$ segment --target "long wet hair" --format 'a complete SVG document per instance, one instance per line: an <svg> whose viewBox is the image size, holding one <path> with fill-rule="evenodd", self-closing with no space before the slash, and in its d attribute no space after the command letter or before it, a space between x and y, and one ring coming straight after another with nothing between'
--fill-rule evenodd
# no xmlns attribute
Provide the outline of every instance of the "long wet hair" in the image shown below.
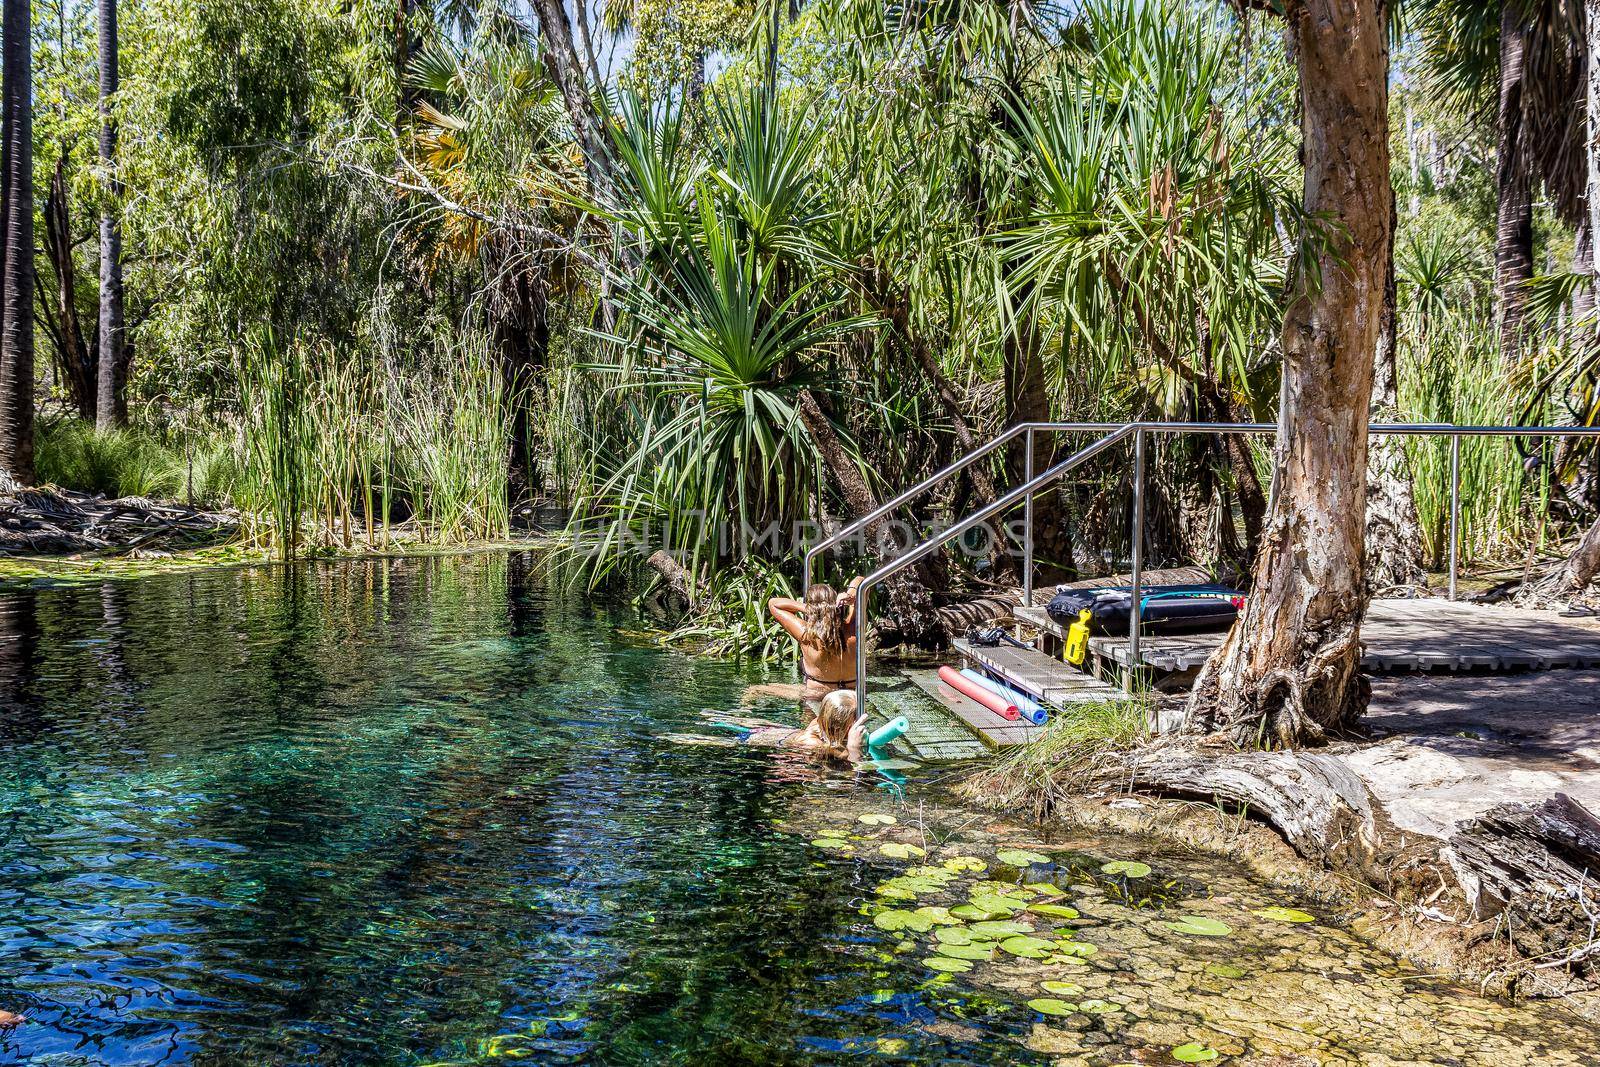
<svg viewBox="0 0 1600 1067"><path fill-rule="evenodd" d="M816 721L818 731L829 745L828 754L840 759L847 759L849 734L856 720L857 704L855 691L842 689L830 692L821 702Z"/></svg>
<svg viewBox="0 0 1600 1067"><path fill-rule="evenodd" d="M838 594L826 583L815 583L807 590L803 606L804 628L800 643L827 653L844 654L846 639L845 608L838 604Z"/></svg>

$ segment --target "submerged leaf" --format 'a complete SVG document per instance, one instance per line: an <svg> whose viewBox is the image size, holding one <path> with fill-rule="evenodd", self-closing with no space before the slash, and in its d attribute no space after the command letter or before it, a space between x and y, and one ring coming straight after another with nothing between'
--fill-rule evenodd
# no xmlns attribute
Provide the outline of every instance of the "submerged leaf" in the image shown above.
<svg viewBox="0 0 1600 1067"><path fill-rule="evenodd" d="M1042 1014L1052 1016L1067 1016L1078 1010L1077 1005L1054 998L1038 998L1027 1002L1027 1006Z"/></svg>
<svg viewBox="0 0 1600 1067"><path fill-rule="evenodd" d="M1075 983L1059 981L1045 981L1040 983L1041 988L1049 993L1064 997L1079 997L1084 991L1084 987Z"/></svg>
<svg viewBox="0 0 1600 1067"><path fill-rule="evenodd" d="M1030 959L1040 959L1053 947L1053 943L1042 939L1023 934L1009 937L999 943L1001 949L1015 956Z"/></svg>
<svg viewBox="0 0 1600 1067"><path fill-rule="evenodd" d="M1228 964L1216 963L1210 963L1204 968L1207 972L1216 976L1228 979L1239 979L1245 977L1247 972L1242 968Z"/></svg>
<svg viewBox="0 0 1600 1067"><path fill-rule="evenodd" d="M1103 864L1100 868L1102 872L1108 875L1121 875L1131 878L1142 878L1152 874L1152 868L1143 862L1135 861L1113 861Z"/></svg>
<svg viewBox="0 0 1600 1067"><path fill-rule="evenodd" d="M942 927L957 927L961 925L962 920L952 916L947 908L936 906L923 906L915 909L916 914L925 916L933 923Z"/></svg>
<svg viewBox="0 0 1600 1067"><path fill-rule="evenodd" d="M948 973L963 973L971 970L973 965L971 961L938 955L923 958L923 964L931 969Z"/></svg>
<svg viewBox="0 0 1600 1067"><path fill-rule="evenodd" d="M1190 1042L1174 1047L1171 1051L1171 1056L1176 1060L1183 1063L1196 1063L1212 1061L1218 1058L1219 1054L1216 1050L1197 1042Z"/></svg>
<svg viewBox="0 0 1600 1067"><path fill-rule="evenodd" d="M1070 940L1062 940L1054 943L1056 951L1066 955L1083 958L1095 955L1099 950L1097 946L1089 943Z"/></svg>
<svg viewBox="0 0 1600 1067"><path fill-rule="evenodd" d="M1181 921L1164 923L1167 927L1179 933L1195 936L1220 937L1227 936L1233 932L1230 926L1220 921L1202 916L1185 915L1180 917Z"/></svg>
<svg viewBox="0 0 1600 1067"><path fill-rule="evenodd" d="M1315 917L1307 912L1280 906L1271 906L1253 912L1256 916L1275 921L1289 923L1310 923L1315 921Z"/></svg>
<svg viewBox="0 0 1600 1067"><path fill-rule="evenodd" d="M999 862L1016 867L1027 867L1037 864L1043 864L1052 862L1050 857L1032 851L1015 849L1003 849L996 852L996 858Z"/></svg>
<svg viewBox="0 0 1600 1067"><path fill-rule="evenodd" d="M1108 1001L1097 999L1090 999L1079 1002L1079 1009L1084 1012L1092 1014L1107 1014L1123 1010L1122 1006Z"/></svg>
<svg viewBox="0 0 1600 1067"><path fill-rule="evenodd" d="M962 855L947 858L942 865L952 871L961 871L982 872L987 869L987 863L980 858Z"/></svg>
<svg viewBox="0 0 1600 1067"><path fill-rule="evenodd" d="M900 909L890 909L877 914L873 921L875 926L886 931L911 930L918 932L926 932L932 928L933 922L930 918L912 911Z"/></svg>
<svg viewBox="0 0 1600 1067"><path fill-rule="evenodd" d="M980 961L990 961L993 957L994 949L993 945L988 943L954 944L941 943L935 944L935 951L941 955L965 960Z"/></svg>
<svg viewBox="0 0 1600 1067"><path fill-rule="evenodd" d="M815 847L826 850L834 850L851 851L852 847L847 841L837 838L824 837L812 840L810 844Z"/></svg>

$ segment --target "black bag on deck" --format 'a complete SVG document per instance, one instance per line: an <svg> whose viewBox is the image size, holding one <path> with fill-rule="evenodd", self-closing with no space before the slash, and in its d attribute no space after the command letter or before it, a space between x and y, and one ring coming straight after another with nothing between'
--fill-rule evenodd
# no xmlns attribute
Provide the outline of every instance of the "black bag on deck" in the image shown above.
<svg viewBox="0 0 1600 1067"><path fill-rule="evenodd" d="M1220 584L1146 586L1141 588L1141 632L1174 634L1220 630L1231 626L1244 602L1245 594ZM1081 609L1091 610L1090 631L1094 634L1127 634L1132 600L1130 587L1058 590L1045 608L1053 620L1065 627L1077 622Z"/></svg>

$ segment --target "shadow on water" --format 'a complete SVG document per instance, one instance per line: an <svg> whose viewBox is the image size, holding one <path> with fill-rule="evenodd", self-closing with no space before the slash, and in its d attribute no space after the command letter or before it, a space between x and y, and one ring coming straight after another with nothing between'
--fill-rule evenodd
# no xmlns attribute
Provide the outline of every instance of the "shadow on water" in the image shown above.
<svg viewBox="0 0 1600 1067"><path fill-rule="evenodd" d="M619 610L550 593L523 555L487 555L199 572L0 595L0 1008L29 1018L0 1036L0 1062L67 1064L180 1063L830 1063L858 1055L903 1062L1047 1063L1062 1040L1125 1059L1139 1024L1081 1023L1080 1031L1042 1031L1025 992L930 973L924 945L874 924L880 886L903 870L863 844L854 856L822 854L799 813L836 824L865 806L891 804L876 774L823 767L769 750L673 744L667 735L702 729L702 708L730 708L763 669L667 653L619 634L635 621ZM1140 925L1213 892L1209 880L1176 862L1155 879L1105 878L1091 841L1031 877L1052 879L1105 932L1103 960L1126 948L1147 985L1106 989L1130 1013L1187 989L1194 949L1163 962ZM1228 999L1160 1023L1171 1028L1248 1003ZM1247 950L1262 960L1288 956L1283 944L1265 940ZM1333 974L1377 966L1349 949ZM926 793L912 777L902 811L917 811ZM959 813L952 825L988 827L990 817ZM961 847L994 846L985 829Z"/></svg>

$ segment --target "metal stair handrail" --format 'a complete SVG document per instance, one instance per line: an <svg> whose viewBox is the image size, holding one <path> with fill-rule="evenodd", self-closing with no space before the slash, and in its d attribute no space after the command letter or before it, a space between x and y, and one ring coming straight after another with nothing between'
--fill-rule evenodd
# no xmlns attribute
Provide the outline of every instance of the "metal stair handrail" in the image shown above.
<svg viewBox="0 0 1600 1067"><path fill-rule="evenodd" d="M866 665L867 603L871 590L888 578L926 557L948 541L976 525L1029 500L1037 491L1111 446L1135 434L1141 424L1128 422L988 504L969 514L956 523L939 531L905 552L886 562L866 576L856 587L853 617L856 636L856 694L858 711L866 711ZM1141 461L1143 435L1138 434ZM1022 424L1017 429L1025 429L1030 424Z"/></svg>
<svg viewBox="0 0 1600 1067"><path fill-rule="evenodd" d="M1031 422L1018 424L812 548L806 553L803 569L804 588L809 589L813 558L1021 433L1027 433L1026 481L1016 488L881 565L862 580L855 592L854 627L857 636L856 665L856 692L859 710L866 711L866 605L871 589L969 529L1023 502L1027 510L1024 526L1024 604L1032 605L1033 536L1032 523L1033 496L1037 491L1121 440L1133 436L1135 467L1132 480L1132 528L1130 552L1131 599L1129 646L1130 671L1139 665L1140 592L1143 557L1143 499L1146 435L1150 433L1203 433L1276 434L1277 423L1133 422L1124 424ZM1460 443L1462 437L1600 437L1600 426L1495 426L1428 423L1370 423L1366 434L1449 437L1450 442L1449 599L1457 599L1460 510ZM1112 430L1105 436L1033 477L1033 432L1040 429L1056 431Z"/></svg>

